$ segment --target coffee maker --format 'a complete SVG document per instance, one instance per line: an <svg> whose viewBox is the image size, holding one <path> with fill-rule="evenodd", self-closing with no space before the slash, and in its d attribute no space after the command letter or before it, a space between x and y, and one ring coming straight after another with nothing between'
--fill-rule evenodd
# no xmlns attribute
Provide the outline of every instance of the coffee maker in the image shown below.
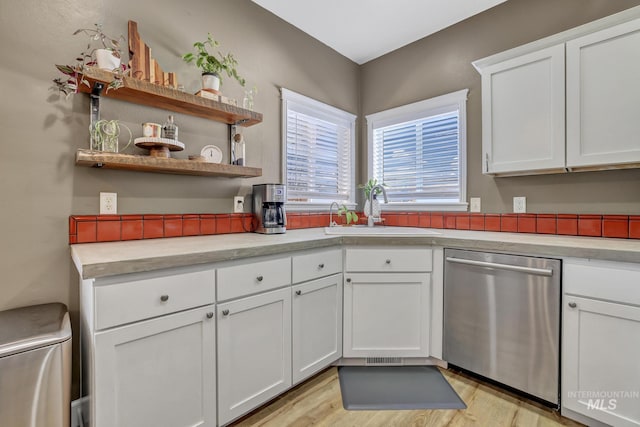
<svg viewBox="0 0 640 427"><path fill-rule="evenodd" d="M278 234L286 232L286 214L284 205L286 200L286 187L282 184L258 184L253 186L253 213L257 220L257 227L254 232L265 234Z"/></svg>

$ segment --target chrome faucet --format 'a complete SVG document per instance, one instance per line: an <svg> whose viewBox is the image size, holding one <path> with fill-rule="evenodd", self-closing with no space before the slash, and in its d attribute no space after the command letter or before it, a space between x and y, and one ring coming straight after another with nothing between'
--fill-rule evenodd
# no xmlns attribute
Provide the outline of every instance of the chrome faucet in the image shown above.
<svg viewBox="0 0 640 427"><path fill-rule="evenodd" d="M334 202L331 203L330 208L330 220L329 227L333 227L338 225L337 223L333 221L332 216L333 208L334 204L338 210L339 208L339 207L338 203L334 201Z"/></svg>
<svg viewBox="0 0 640 427"><path fill-rule="evenodd" d="M369 199L369 206L370 211L369 213L367 227L373 227L376 222L382 221L382 218L373 216L373 200L377 189L381 189L383 194L385 203L388 203L388 199L384 188L382 184L378 184L373 186L370 190Z"/></svg>

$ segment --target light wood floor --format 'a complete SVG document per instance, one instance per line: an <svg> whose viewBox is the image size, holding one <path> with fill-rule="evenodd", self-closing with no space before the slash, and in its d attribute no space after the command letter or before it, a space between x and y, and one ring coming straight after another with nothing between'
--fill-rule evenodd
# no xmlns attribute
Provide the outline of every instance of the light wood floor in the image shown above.
<svg viewBox="0 0 640 427"><path fill-rule="evenodd" d="M347 411L343 409L337 371L333 366L233 424L235 426L301 427L306 426L404 426L467 426L490 427L513 426L579 426L582 425L559 416L556 412L542 408L485 383L481 383L465 375L441 369L441 371L468 407L466 410L423 410L401 411Z"/></svg>

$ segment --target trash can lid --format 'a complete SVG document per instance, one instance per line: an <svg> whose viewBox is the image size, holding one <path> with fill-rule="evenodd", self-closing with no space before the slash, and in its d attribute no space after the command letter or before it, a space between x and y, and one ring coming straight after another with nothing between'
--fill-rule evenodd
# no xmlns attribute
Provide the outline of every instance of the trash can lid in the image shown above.
<svg viewBox="0 0 640 427"><path fill-rule="evenodd" d="M13 309L0 312L0 357L2 357L62 342L71 338L71 329L67 307L60 303L50 303Z"/></svg>

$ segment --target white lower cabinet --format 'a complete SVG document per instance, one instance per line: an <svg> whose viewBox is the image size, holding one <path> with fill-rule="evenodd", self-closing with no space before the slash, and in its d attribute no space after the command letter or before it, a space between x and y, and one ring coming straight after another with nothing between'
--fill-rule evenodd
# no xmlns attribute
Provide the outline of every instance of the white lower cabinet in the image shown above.
<svg viewBox="0 0 640 427"><path fill-rule="evenodd" d="M291 288L287 287L282 289L268 292L218 305L217 315L218 327L218 424L224 425L288 389L292 383L291 346Z"/></svg>
<svg viewBox="0 0 640 427"><path fill-rule="evenodd" d="M95 333L94 386L93 397L94 403L93 427L195 427L211 427L216 425L215 352L215 330L214 305L202 307Z"/></svg>
<svg viewBox="0 0 640 427"><path fill-rule="evenodd" d="M293 372L293 383L295 384L309 377L339 359L342 355L342 299L343 293L342 274L337 274L330 276L293 286L292 319L293 350L292 354Z"/></svg>
<svg viewBox="0 0 640 427"><path fill-rule="evenodd" d="M344 338L343 357L429 357L430 323L430 273L346 273L344 287Z"/></svg>
<svg viewBox="0 0 640 427"><path fill-rule="evenodd" d="M562 408L604 423L616 426L640 426L640 268L636 265L620 263L582 260L575 262L564 262L563 337L562 378Z"/></svg>

